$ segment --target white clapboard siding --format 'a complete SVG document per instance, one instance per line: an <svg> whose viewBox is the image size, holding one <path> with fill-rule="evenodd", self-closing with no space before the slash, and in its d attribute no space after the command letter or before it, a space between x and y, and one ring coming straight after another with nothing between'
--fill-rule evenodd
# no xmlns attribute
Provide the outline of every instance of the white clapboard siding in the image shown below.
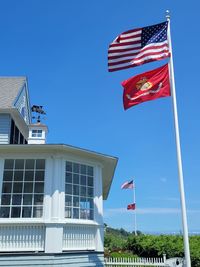
<svg viewBox="0 0 200 267"><path fill-rule="evenodd" d="M0 114L0 144L9 144L9 140L10 128L10 120L11 120L9 115L7 114Z"/></svg>
<svg viewBox="0 0 200 267"><path fill-rule="evenodd" d="M68 225L64 227L63 236L63 250L95 250L95 242L96 230L96 226L86 225Z"/></svg>
<svg viewBox="0 0 200 267"><path fill-rule="evenodd" d="M13 251L43 251L44 249L45 230L44 226L40 225L32 225L26 224L28 225L1 225L0 228L0 252Z"/></svg>

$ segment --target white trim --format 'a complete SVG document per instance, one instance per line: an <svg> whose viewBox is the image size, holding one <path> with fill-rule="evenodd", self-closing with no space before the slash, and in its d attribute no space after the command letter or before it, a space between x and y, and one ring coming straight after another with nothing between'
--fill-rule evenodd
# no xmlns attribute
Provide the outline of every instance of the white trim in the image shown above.
<svg viewBox="0 0 200 267"><path fill-rule="evenodd" d="M1 199L2 191L3 179L4 165L5 159L0 159L0 206L1 204Z"/></svg>

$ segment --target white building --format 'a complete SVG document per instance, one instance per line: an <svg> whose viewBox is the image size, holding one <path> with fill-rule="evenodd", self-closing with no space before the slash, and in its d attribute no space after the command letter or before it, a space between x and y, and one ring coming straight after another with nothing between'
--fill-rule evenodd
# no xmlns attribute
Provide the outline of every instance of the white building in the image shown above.
<svg viewBox="0 0 200 267"><path fill-rule="evenodd" d="M103 266L103 236L104 232L103 215L103 201L107 198L112 181L117 161L115 157L110 156L63 144L46 144L47 127L40 123L32 124L26 77L1 77L0 82L0 266Z"/></svg>

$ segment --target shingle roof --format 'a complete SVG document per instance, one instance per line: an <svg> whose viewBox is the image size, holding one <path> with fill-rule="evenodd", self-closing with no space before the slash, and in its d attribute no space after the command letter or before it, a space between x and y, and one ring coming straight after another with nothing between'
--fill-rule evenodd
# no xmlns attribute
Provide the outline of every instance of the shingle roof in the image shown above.
<svg viewBox="0 0 200 267"><path fill-rule="evenodd" d="M0 109L9 108L13 107L13 103L17 96L18 96L19 92L22 88L26 80L26 77L0 77Z"/></svg>

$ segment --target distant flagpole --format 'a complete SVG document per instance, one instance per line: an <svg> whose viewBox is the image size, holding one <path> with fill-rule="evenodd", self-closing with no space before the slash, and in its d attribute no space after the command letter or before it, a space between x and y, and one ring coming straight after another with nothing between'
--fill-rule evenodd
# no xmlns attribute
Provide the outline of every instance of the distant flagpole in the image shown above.
<svg viewBox="0 0 200 267"><path fill-rule="evenodd" d="M170 17L168 9L166 12L166 18L168 22L168 37L170 53L171 53L170 60L170 72L171 90L173 106L174 119L175 133L176 140L177 160L178 164L179 182L180 197L181 201L182 215L183 232L184 244L184 249L185 257L186 267L191 267L190 253L189 244L188 228L187 221L186 206L185 199L184 186L183 175L182 164L181 153L180 138L179 131L178 118L177 107L176 96L175 83L174 74L173 59L172 48L170 30Z"/></svg>
<svg viewBox="0 0 200 267"><path fill-rule="evenodd" d="M135 206L134 215L134 227L135 231L134 229L135 235L137 235L137 230L136 215L136 208ZM134 202L136 206L136 199L135 188L135 184L134 182L133 193L133 204Z"/></svg>

